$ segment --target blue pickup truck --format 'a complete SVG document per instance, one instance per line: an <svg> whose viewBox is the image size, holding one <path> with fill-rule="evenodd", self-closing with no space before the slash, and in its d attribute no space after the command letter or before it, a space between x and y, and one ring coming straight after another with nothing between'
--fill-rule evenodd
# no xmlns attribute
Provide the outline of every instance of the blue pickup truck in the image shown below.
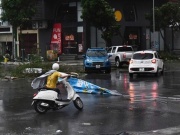
<svg viewBox="0 0 180 135"><path fill-rule="evenodd" d="M106 73L111 73L111 62L109 60L110 55L108 55L107 50L104 48L88 48L85 55L83 55L83 63L85 72L96 71L104 71Z"/></svg>

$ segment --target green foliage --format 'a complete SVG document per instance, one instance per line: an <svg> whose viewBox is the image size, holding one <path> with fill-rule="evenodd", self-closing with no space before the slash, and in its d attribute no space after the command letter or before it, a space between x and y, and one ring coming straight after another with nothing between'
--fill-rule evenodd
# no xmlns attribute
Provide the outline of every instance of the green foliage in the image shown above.
<svg viewBox="0 0 180 135"><path fill-rule="evenodd" d="M164 30L166 28L172 28L172 32L175 31L176 31L180 30L180 4L178 3L176 3L168 2L164 4L160 7L156 7L154 8L155 20L155 27L156 31L158 30L160 32L161 36L163 39L165 41L165 37L164 36L160 30L162 29ZM150 26L152 32L153 28L152 30L153 22L153 14L152 14L153 12L150 13L147 13L145 16L146 19L150 21L151 27ZM169 46L165 42L164 46L165 46L165 50L169 50L170 52L170 50Z"/></svg>
<svg viewBox="0 0 180 135"><path fill-rule="evenodd" d="M35 13L36 9L35 11L35 6L36 0L2 0L1 4L3 12L2 11L2 15L1 19L4 21L8 21L12 26L13 24L13 27L17 27L22 25L24 23L31 20L31 18Z"/></svg>
<svg viewBox="0 0 180 135"><path fill-rule="evenodd" d="M159 52L159 53L163 60L168 60L166 61L171 60L179 60L179 57L178 56L171 53L162 51L163 52Z"/></svg>
<svg viewBox="0 0 180 135"><path fill-rule="evenodd" d="M82 8L83 6L82 14L81 18L85 21L89 23L93 26L102 31L102 37L108 44L111 40L112 36L116 33L114 28L116 27L118 31L120 30L118 25L117 24L115 19L115 15L113 9L109 4L109 3L104 0L81 0Z"/></svg>
<svg viewBox="0 0 180 135"><path fill-rule="evenodd" d="M43 58L41 56L33 54L31 54L30 57L30 62L33 63L42 63L43 62Z"/></svg>
<svg viewBox="0 0 180 135"><path fill-rule="evenodd" d="M114 12L111 6L104 0L82 0L82 5L83 9L82 11L82 15L81 17L88 22L91 22L91 24L100 30L102 30L103 32L103 30L108 28L114 24L115 22L115 17Z"/></svg>
<svg viewBox="0 0 180 135"><path fill-rule="evenodd" d="M156 30L158 30L170 27L174 29L175 30L179 30L180 24L180 4L178 3L176 3L168 2L164 4L160 7L156 7L154 8L155 18L155 22ZM146 13L145 18L150 21L152 27L153 23L153 16L152 12L150 13Z"/></svg>
<svg viewBox="0 0 180 135"><path fill-rule="evenodd" d="M160 26L164 27L168 27L169 26L173 28L175 29L173 30L179 29L180 19L180 5L176 3L173 3L169 2L165 4L160 7L159 10L160 13L159 13L162 20L161 19Z"/></svg>
<svg viewBox="0 0 180 135"><path fill-rule="evenodd" d="M0 56L0 62L3 62L4 60L4 58L1 54Z"/></svg>
<svg viewBox="0 0 180 135"><path fill-rule="evenodd" d="M15 77L22 78L33 78L38 76L52 69L52 63L48 62L43 62L37 63L39 62L33 63L35 62L26 64L24 63L15 67L12 68L9 72L10 75ZM71 72L75 72L79 73L83 72L83 68L79 67L75 68L74 66L66 65L61 65L60 63L60 67L59 71L62 72L68 73ZM37 73L23 73L23 71L27 68L42 68L42 72L41 74Z"/></svg>
<svg viewBox="0 0 180 135"><path fill-rule="evenodd" d="M50 68L51 70L51 64L49 63L31 63L25 64L27 63L23 63L19 65L14 67L14 68L11 69L11 71L9 71L11 75L12 76L20 78L34 77L39 75L41 74L35 73L23 73L26 68L41 68L44 70L41 72L45 72L49 70Z"/></svg>
<svg viewBox="0 0 180 135"><path fill-rule="evenodd" d="M120 25L114 25L116 26L112 26L108 29L103 32L101 36L106 42L107 47L109 47L111 43L111 39L113 35L120 35Z"/></svg>
<svg viewBox="0 0 180 135"><path fill-rule="evenodd" d="M4 76L3 75L3 69L0 63L0 77Z"/></svg>

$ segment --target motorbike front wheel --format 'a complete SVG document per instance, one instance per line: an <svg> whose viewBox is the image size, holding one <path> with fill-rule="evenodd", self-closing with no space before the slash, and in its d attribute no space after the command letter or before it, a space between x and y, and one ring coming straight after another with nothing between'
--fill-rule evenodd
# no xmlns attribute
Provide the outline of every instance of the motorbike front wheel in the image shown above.
<svg viewBox="0 0 180 135"><path fill-rule="evenodd" d="M49 108L42 107L41 104L43 101L36 101L34 104L34 108L37 113L42 114L46 113L48 109Z"/></svg>
<svg viewBox="0 0 180 135"><path fill-rule="evenodd" d="M75 107L79 110L82 110L83 108L83 104L82 100L78 97L73 101Z"/></svg>

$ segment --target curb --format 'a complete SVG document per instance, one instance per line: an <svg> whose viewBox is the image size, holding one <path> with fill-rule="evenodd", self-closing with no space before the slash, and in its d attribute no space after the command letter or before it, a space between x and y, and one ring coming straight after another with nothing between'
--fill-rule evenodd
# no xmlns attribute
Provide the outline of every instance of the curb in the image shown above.
<svg viewBox="0 0 180 135"><path fill-rule="evenodd" d="M57 63L65 65L73 65L71 66L75 65L78 65L79 66L83 65L83 61L57 61ZM1 62L2 65L14 65L27 64L31 62ZM50 63L54 63L53 60L52 62L48 62Z"/></svg>

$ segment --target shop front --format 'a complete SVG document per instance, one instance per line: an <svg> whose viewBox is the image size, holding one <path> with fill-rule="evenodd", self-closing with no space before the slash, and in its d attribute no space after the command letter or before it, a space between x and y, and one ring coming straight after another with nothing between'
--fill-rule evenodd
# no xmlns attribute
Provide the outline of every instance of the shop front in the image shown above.
<svg viewBox="0 0 180 135"><path fill-rule="evenodd" d="M12 34L8 33L10 34L7 34L3 33L5 34L0 34L0 55L3 59L3 55L4 57L7 53L9 55L9 59L11 59L13 55L13 51L12 38Z"/></svg>

